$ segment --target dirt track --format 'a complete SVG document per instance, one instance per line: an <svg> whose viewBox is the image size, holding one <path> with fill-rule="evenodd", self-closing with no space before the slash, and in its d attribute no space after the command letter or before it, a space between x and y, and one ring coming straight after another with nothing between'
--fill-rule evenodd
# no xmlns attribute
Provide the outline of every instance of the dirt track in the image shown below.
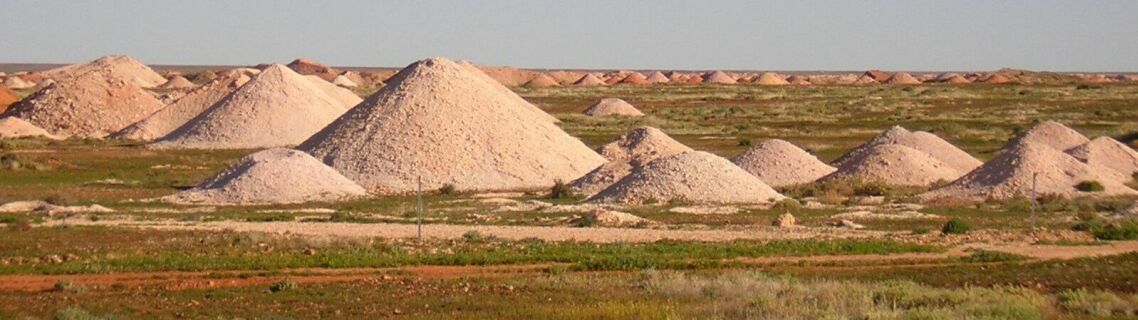
<svg viewBox="0 0 1138 320"><path fill-rule="evenodd" d="M710 241L727 241L743 239L758 240L819 238L859 238L881 236L882 232L827 228L810 228L780 229L772 227L764 227L742 230L678 230L607 228L542 227L532 226L495 226L428 224L423 226L424 237L446 239L458 239L468 232L476 231L483 235L513 240L533 238L549 241L585 241L601 243L624 242L651 242L664 239ZM68 221L50 221L43 226L70 225L112 226L172 230L229 230L241 232L257 232L325 237L362 238L367 237L402 238L416 238L418 233L417 226L412 224L392 224L386 223L366 224L306 222L235 222L231 221L211 222L145 221L110 220L91 221L84 219L75 219Z"/></svg>

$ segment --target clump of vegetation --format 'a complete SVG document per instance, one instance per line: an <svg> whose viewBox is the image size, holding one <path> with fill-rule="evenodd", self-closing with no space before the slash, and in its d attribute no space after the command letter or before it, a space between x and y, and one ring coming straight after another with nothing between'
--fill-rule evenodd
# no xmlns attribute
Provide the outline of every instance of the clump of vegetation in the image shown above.
<svg viewBox="0 0 1138 320"><path fill-rule="evenodd" d="M737 145L743 147L748 147L752 146L752 141L749 139L742 138L744 139L739 139Z"/></svg>
<svg viewBox="0 0 1138 320"><path fill-rule="evenodd" d="M576 200L580 199L580 195L574 193L572 189L566 184L560 180L556 180L554 184L550 190L550 193L546 196L550 199L571 199Z"/></svg>
<svg viewBox="0 0 1138 320"><path fill-rule="evenodd" d="M456 187L452 184L447 183L449 184L445 184L437 190L440 195L450 195L455 193L456 189Z"/></svg>
<svg viewBox="0 0 1138 320"><path fill-rule="evenodd" d="M1090 180L1088 181L1082 181L1075 185L1076 189L1083 192L1101 192L1105 190L1103 185L1097 181Z"/></svg>
<svg viewBox="0 0 1138 320"><path fill-rule="evenodd" d="M298 283L292 280L286 279L274 283L270 285L269 290L274 293L294 290L299 288Z"/></svg>
<svg viewBox="0 0 1138 320"><path fill-rule="evenodd" d="M0 223L5 223L9 231L25 232L30 231L32 228L31 224L26 218L20 217L5 216L5 217L0 218Z"/></svg>
<svg viewBox="0 0 1138 320"><path fill-rule="evenodd" d="M82 292L86 291L86 287L84 285L71 282L67 280L62 280L55 283L52 290L59 292Z"/></svg>
<svg viewBox="0 0 1138 320"><path fill-rule="evenodd" d="M0 169L15 170L29 169L42 171L46 169L47 167L39 163L30 160L24 159L13 153L7 153L0 156Z"/></svg>
<svg viewBox="0 0 1138 320"><path fill-rule="evenodd" d="M1101 219L1086 220L1075 225L1072 229L1076 231L1084 231L1089 232L1094 235L1097 239L1104 240L1138 240L1138 222L1134 221L1128 221L1116 223L1110 223Z"/></svg>
<svg viewBox="0 0 1138 320"><path fill-rule="evenodd" d="M777 202L770 209L777 212L789 212L793 213L798 212L802 205L798 200L791 198L786 198Z"/></svg>
<svg viewBox="0 0 1138 320"><path fill-rule="evenodd" d="M475 230L471 230L463 234L462 237L465 241L472 242L484 242L493 240L496 238L493 236L488 236L484 235L480 232Z"/></svg>
<svg viewBox="0 0 1138 320"><path fill-rule="evenodd" d="M1005 262L1026 260L1027 257L1015 254L1003 252L982 250L977 250L972 252L970 256L963 258L964 261L969 262Z"/></svg>
<svg viewBox="0 0 1138 320"><path fill-rule="evenodd" d="M971 227L969 223L959 218L952 218L943 226L941 230L943 234L965 234L971 231Z"/></svg>

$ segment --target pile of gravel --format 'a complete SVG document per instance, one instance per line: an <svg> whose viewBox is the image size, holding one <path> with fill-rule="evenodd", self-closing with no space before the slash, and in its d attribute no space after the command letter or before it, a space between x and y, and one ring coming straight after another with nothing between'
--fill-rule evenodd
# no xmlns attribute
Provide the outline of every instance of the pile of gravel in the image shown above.
<svg viewBox="0 0 1138 320"><path fill-rule="evenodd" d="M1033 174L1037 174L1037 194L1054 194L1066 196L1138 194L1137 192L1112 179L1105 178L1093 168L1073 157L1046 144L1027 140L1021 140L1009 144L999 156L957 180L945 186L926 193L921 197L930 199L950 197L981 200L986 199L1005 199L1030 196ZM1103 185L1105 190L1097 193L1087 193L1076 190L1075 186L1084 181L1097 181Z"/></svg>
<svg viewBox="0 0 1138 320"><path fill-rule="evenodd" d="M163 107L164 103L158 100L150 93L131 82L120 80L108 73L96 70L76 75L59 78L56 83L43 88L20 102L9 107L0 117L19 117L56 135L101 138L118 131L148 116Z"/></svg>
<svg viewBox="0 0 1138 320"><path fill-rule="evenodd" d="M175 76L158 87L164 89L174 90L187 89L193 88L196 86L190 81L182 76Z"/></svg>
<svg viewBox="0 0 1138 320"><path fill-rule="evenodd" d="M1088 165L1104 178L1109 178L1121 183L1127 183L1134 180L1133 175L1138 172L1138 153L1133 149L1110 137L1099 137L1079 146L1072 148L1065 152Z"/></svg>
<svg viewBox="0 0 1138 320"><path fill-rule="evenodd" d="M732 76L722 71L717 70L703 77L702 80L704 83L713 84L736 84L737 80Z"/></svg>
<svg viewBox="0 0 1138 320"><path fill-rule="evenodd" d="M585 175L573 181L568 185L576 191L586 195L592 195L608 187L641 166L659 158L694 151L694 150L673 139L658 129L650 127L639 127L622 136L617 140L600 147L597 152L609 161Z"/></svg>
<svg viewBox="0 0 1138 320"><path fill-rule="evenodd" d="M579 79L572 83L572 85L579 86L595 86L604 85L605 83L604 81L595 75L590 73L591 74L586 74Z"/></svg>
<svg viewBox="0 0 1138 320"><path fill-rule="evenodd" d="M60 82L82 75L90 73L100 73L109 82L126 82L138 87L147 88L157 87L167 82L165 78L141 62L131 57L122 55L108 55L87 63L71 65L45 71L40 74L45 78Z"/></svg>
<svg viewBox="0 0 1138 320"><path fill-rule="evenodd" d="M755 176L772 187L785 187L810 183L837 170L816 158L817 157L786 141L775 139L769 139L758 144L732 159L733 163Z"/></svg>
<svg viewBox="0 0 1138 320"><path fill-rule="evenodd" d="M786 198L754 176L725 159L706 152L696 151L683 153L661 158L635 169L631 173L609 187L599 192L587 201L593 203L611 203L642 204L653 201L663 203L678 201L696 204L712 203L717 204L747 204L775 202Z"/></svg>
<svg viewBox="0 0 1138 320"><path fill-rule="evenodd" d="M43 137L56 140L61 139L44 130L22 119L13 117L7 117L5 118L0 118L0 139L22 138L31 137Z"/></svg>
<svg viewBox="0 0 1138 320"><path fill-rule="evenodd" d="M424 189L431 190L449 185L461 191L529 190L549 188L556 180L570 181L603 164L603 158L555 125L553 118L468 64L451 61L444 58L433 58L412 63L389 80L386 86L303 143L299 147L370 190L387 195L415 192L420 176Z"/></svg>
<svg viewBox="0 0 1138 320"><path fill-rule="evenodd" d="M239 87L238 80L243 75L236 72L230 72L219 77L190 91L179 99L147 117L112 135L115 138L144 141L152 141L164 137L185 124L217 103Z"/></svg>
<svg viewBox="0 0 1138 320"><path fill-rule="evenodd" d="M644 113L643 113L627 102L618 98L604 98L590 105L583 113L590 116L624 116L635 117L644 116Z"/></svg>
<svg viewBox="0 0 1138 320"><path fill-rule="evenodd" d="M850 179L856 179L867 182L872 181L901 186L927 186L939 182L945 182L954 180L965 173L954 168L948 164L937 159L924 152L899 144L877 144L861 151L861 155L839 165L836 171L818 180L821 181L830 181Z"/></svg>
<svg viewBox="0 0 1138 320"><path fill-rule="evenodd" d="M1046 121L1038 124L1014 138L1004 149L1013 149L1020 144L1026 142L1031 142L1043 144L1060 151L1070 149L1084 144L1090 141L1087 137L1072 129L1060 123L1053 121Z"/></svg>
<svg viewBox="0 0 1138 320"><path fill-rule="evenodd" d="M791 84L781 76L771 72L765 72L760 74L758 78L754 81L755 84L762 85L774 86L781 85L786 85Z"/></svg>
<svg viewBox="0 0 1138 320"><path fill-rule="evenodd" d="M318 80L337 90L344 90L319 79L309 79L282 65L271 65L250 81L231 93L204 112L150 146L158 149L180 148L203 149L249 149L297 145L351 108L345 96L331 96L328 88L313 81Z"/></svg>
<svg viewBox="0 0 1138 320"><path fill-rule="evenodd" d="M167 202L183 204L236 205L301 203L308 202L329 202L346 200L366 196L366 192L363 188L309 155L296 150L275 148L254 153L243 158L236 163L192 189L161 198Z"/></svg>

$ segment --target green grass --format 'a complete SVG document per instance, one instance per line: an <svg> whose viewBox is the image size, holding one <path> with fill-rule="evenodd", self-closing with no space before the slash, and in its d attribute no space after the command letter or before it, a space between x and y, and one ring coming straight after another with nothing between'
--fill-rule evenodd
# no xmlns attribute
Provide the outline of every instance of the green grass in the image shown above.
<svg viewBox="0 0 1138 320"><path fill-rule="evenodd" d="M731 259L750 257L873 254L944 251L938 246L899 243L886 240L813 240L739 241L712 243L667 240L641 244L603 244L570 242L512 241L481 237L464 241L434 241L424 244L386 239L367 239L332 242L314 242L292 237L218 232L166 232L90 227L60 227L56 228L35 228L29 231L4 231L0 247L4 259L19 258L28 262L47 255L72 256L76 258L60 264L32 263L0 265L0 274L27 273L63 274L144 271L265 270L288 268L326 268L389 267L411 265L487 265L541 263L566 263L580 270L696 269L733 265ZM307 253L309 248L317 248L315 255Z"/></svg>

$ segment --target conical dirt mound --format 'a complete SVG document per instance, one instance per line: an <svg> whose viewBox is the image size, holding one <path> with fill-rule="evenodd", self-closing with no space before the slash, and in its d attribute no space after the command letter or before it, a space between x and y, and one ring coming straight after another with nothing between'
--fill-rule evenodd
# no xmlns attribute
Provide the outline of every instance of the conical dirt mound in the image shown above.
<svg viewBox="0 0 1138 320"><path fill-rule="evenodd" d="M616 98L604 98L589 106L583 113L590 116L626 116L635 117L644 116L644 114L626 101Z"/></svg>
<svg viewBox="0 0 1138 320"><path fill-rule="evenodd" d="M598 151L608 162L594 170L570 183L570 187L585 195L592 195L606 188L629 174L634 168L638 168L656 159L677 154L695 151L675 140L658 129L650 127L639 127L622 136L617 140L600 147Z"/></svg>
<svg viewBox="0 0 1138 320"><path fill-rule="evenodd" d="M958 75L954 75L943 81L944 83L953 84L969 84L973 82L969 80L960 75L956 74Z"/></svg>
<svg viewBox="0 0 1138 320"><path fill-rule="evenodd" d="M922 82L914 77L910 74L905 72L897 72L883 82L889 84L905 85L914 84L921 84Z"/></svg>
<svg viewBox="0 0 1138 320"><path fill-rule="evenodd" d="M722 71L714 71L705 77L703 80L704 83L713 84L736 84L737 82L735 78L729 75Z"/></svg>
<svg viewBox="0 0 1138 320"><path fill-rule="evenodd" d="M997 73L993 73L978 82L992 84L1000 84L1011 83L1012 80L1004 76Z"/></svg>
<svg viewBox="0 0 1138 320"><path fill-rule="evenodd" d="M336 85L312 74L304 76L313 84L324 92L328 96L333 98L338 101L341 105L345 106L349 109L362 101L360 97L350 90Z"/></svg>
<svg viewBox="0 0 1138 320"><path fill-rule="evenodd" d="M812 83L810 79L808 77L804 76L797 75L793 75L786 80L789 84L796 85L811 85Z"/></svg>
<svg viewBox="0 0 1138 320"><path fill-rule="evenodd" d="M760 85L774 86L781 85L786 85L791 84L780 76L774 73L770 72L765 72L760 75L754 83Z"/></svg>
<svg viewBox="0 0 1138 320"><path fill-rule="evenodd" d="M822 182L846 179L856 179L869 182L875 181L892 185L907 186L928 186L940 181L951 181L963 175L964 173L922 151L898 144L876 144L863 151L864 153L838 166L836 171L822 178Z"/></svg>
<svg viewBox="0 0 1138 320"><path fill-rule="evenodd" d="M897 144L918 150L952 167L962 174L970 171L982 165L981 161L937 136L927 132L919 131L911 131L899 126L894 126L867 142L849 152L834 162L835 166L840 167L850 162L857 161L876 145L887 144Z"/></svg>
<svg viewBox="0 0 1138 320"><path fill-rule="evenodd" d="M190 91L184 96L142 120L112 135L115 138L144 141L152 141L164 137L204 112L231 93L238 87L237 82L242 75L232 71Z"/></svg>
<svg viewBox="0 0 1138 320"><path fill-rule="evenodd" d="M1112 178L1116 181L1124 184L1134 180L1133 176L1138 170L1138 153L1133 149L1110 137L1099 137L1089 142L1066 151L1070 155L1085 163L1105 178Z"/></svg>
<svg viewBox="0 0 1138 320"><path fill-rule="evenodd" d="M11 106L0 117L12 116L21 118L56 135L101 138L111 133L116 132L140 120L161 108L165 105L148 92L133 84L123 81L108 80L99 72L89 72L81 75L59 80L54 84L40 90L18 103Z"/></svg>
<svg viewBox="0 0 1138 320"><path fill-rule="evenodd" d="M804 150L786 141L775 139L769 139L758 144L732 159L732 162L755 176L772 187L784 187L809 183L835 171L835 168L826 164Z"/></svg>
<svg viewBox="0 0 1138 320"><path fill-rule="evenodd" d="M1034 142L1049 146L1057 150L1062 151L1077 147L1091 141L1087 137L1072 129L1060 123L1053 121L1046 121L1038 124L1013 139L1005 148L1014 147L1025 142Z"/></svg>
<svg viewBox="0 0 1138 320"><path fill-rule="evenodd" d="M87 63L66 66L42 72L45 78L52 79L59 83L68 79L94 72L100 73L109 82L123 81L143 88L151 88L159 86L167 82L162 76L141 62L129 56L117 55L108 55Z"/></svg>
<svg viewBox="0 0 1138 320"><path fill-rule="evenodd" d="M359 86L358 82L351 80L347 75L341 74L332 80L332 84L342 87L347 88L354 88Z"/></svg>
<svg viewBox="0 0 1138 320"><path fill-rule="evenodd" d="M951 197L982 200L987 199L1007 199L1021 196L1026 197L1031 193L1033 174L1037 174L1037 195L1050 194L1073 196L1101 194L1105 195L1122 194L1138 194L1133 190L1111 179L1106 179L1095 173L1094 169L1071 156L1044 144L1029 141L1019 144L1011 145L995 158L950 184L922 195L923 198L932 199L946 197ZM1075 189L1075 185L1084 181L1099 181L1104 187L1104 191L1096 193L1084 193Z"/></svg>
<svg viewBox="0 0 1138 320"><path fill-rule="evenodd" d="M559 84L556 80L549 76L544 73L538 73L535 77L524 84L523 86L529 88L543 88L559 86Z"/></svg>
<svg viewBox="0 0 1138 320"><path fill-rule="evenodd" d="M302 144L301 148L370 190L388 194L410 193L416 189L419 176L426 191L449 185L460 191L519 190L547 188L557 180L567 181L579 177L603 163L604 159L576 139L565 133L536 108L496 82L483 80L486 76L473 69L443 58L433 58L411 64L391 79L385 87Z"/></svg>
<svg viewBox="0 0 1138 320"><path fill-rule="evenodd" d="M4 118L0 118L0 139L10 138L43 137L51 139L59 139L59 138L36 126L22 119L13 117L8 117Z"/></svg>
<svg viewBox="0 0 1138 320"><path fill-rule="evenodd" d="M304 75L313 75L330 82L336 77L339 71L321 63L305 58L299 58L289 63L287 67L299 74Z"/></svg>
<svg viewBox="0 0 1138 320"><path fill-rule="evenodd" d="M648 83L653 84L659 84L666 83L671 80L660 71L655 71L649 75L646 79Z"/></svg>
<svg viewBox="0 0 1138 320"><path fill-rule="evenodd" d="M192 88L195 86L192 82L185 78L181 76L175 76L163 84L158 87L164 89L187 89Z"/></svg>
<svg viewBox="0 0 1138 320"><path fill-rule="evenodd" d="M579 79L573 83L573 85L580 86L592 86L603 85L606 83L595 75L590 73L591 74L586 74Z"/></svg>
<svg viewBox="0 0 1138 320"><path fill-rule="evenodd" d="M351 107L330 96L314 82L282 65L273 65L262 72L253 79L186 124L150 146L157 148L231 149L250 149L296 145L331 122Z"/></svg>
<svg viewBox="0 0 1138 320"><path fill-rule="evenodd" d="M254 153L245 157L225 170L192 189L162 198L167 202L191 204L240 205L265 204L280 204L314 202L331 202L366 196L366 190L309 155L296 150L275 148Z"/></svg>
<svg viewBox="0 0 1138 320"><path fill-rule="evenodd" d="M878 84L879 82L872 77L868 75L862 75L855 79L852 84L866 85L873 84Z"/></svg>
<svg viewBox="0 0 1138 320"><path fill-rule="evenodd" d="M0 85L0 113L4 112L8 106L17 102L21 99L13 92L4 86Z"/></svg>
<svg viewBox="0 0 1138 320"><path fill-rule="evenodd" d="M638 72L631 72L617 83L621 84L625 84L642 85L649 84L646 77L642 74Z"/></svg>
<svg viewBox="0 0 1138 320"><path fill-rule="evenodd" d="M774 202L786 198L754 176L725 159L706 152L694 151L660 158L638 168L614 184L591 197L588 201L595 203L616 203L639 204L651 202L667 203L673 201L681 201L690 203L745 204Z"/></svg>

